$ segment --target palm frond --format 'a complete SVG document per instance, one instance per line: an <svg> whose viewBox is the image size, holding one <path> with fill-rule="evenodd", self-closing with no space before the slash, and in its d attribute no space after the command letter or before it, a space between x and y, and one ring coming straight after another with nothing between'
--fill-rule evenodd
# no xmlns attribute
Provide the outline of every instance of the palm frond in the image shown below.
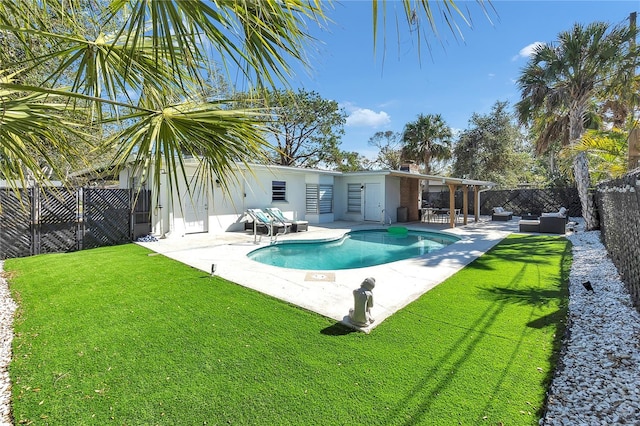
<svg viewBox="0 0 640 426"><path fill-rule="evenodd" d="M429 34L440 38L440 30L437 19L443 20L445 26L455 39L464 40L463 26L472 28L471 14L468 9L465 11L458 7L458 2L451 0L438 1L430 0L401 0L401 6L404 16L404 23L409 29L411 34L415 36L419 57L421 53L421 46L424 41L430 50ZM386 0L372 0L374 52L377 48L377 36L379 32L378 20L381 15L384 27L386 23L386 9L387 3L393 3ZM476 0L476 4L487 19L491 21L489 10L496 12L490 1ZM396 17L396 32L400 34L400 17ZM427 30L422 27L423 21L426 25ZM383 37L387 31L382 31Z"/></svg>
<svg viewBox="0 0 640 426"><path fill-rule="evenodd" d="M589 158L590 170L592 180L596 183L603 180L616 178L625 174L628 170L627 157L628 133L618 129L614 129L610 131L600 131L590 130L585 133L579 144L569 146L561 151L560 157L566 161L568 166L571 159L580 152L585 152Z"/></svg>
<svg viewBox="0 0 640 426"><path fill-rule="evenodd" d="M121 169L128 164L133 164L134 172L143 182L152 175L154 184L159 185L161 169L166 171L171 189L181 190L178 182L181 178L187 181L185 166L188 160L199 164L199 178L220 184L223 188L227 188L237 167L236 162L247 163L257 158L268 145L264 137L264 129L260 122L261 111L229 108L229 101L206 102L185 101L181 103L157 107L153 112L147 113L138 111L129 116L120 117L124 121L131 121L133 124L125 128L105 142L105 148L116 147L116 154L112 165L117 169ZM146 110L153 111L149 104Z"/></svg>
<svg viewBox="0 0 640 426"><path fill-rule="evenodd" d="M214 60L222 62L225 68L241 71L258 86L266 83L273 85L277 79L286 84L293 62L304 62L306 45L314 40L306 30L308 21L320 24L325 18L324 11L331 3L319 0L309 1L265 2L243 1L217 2L213 1L180 1L152 0L148 1L116 0L110 4L112 15L128 11L121 35L126 37L126 44L135 46L148 38L157 52L156 61L181 66L173 69L176 75L181 76L185 73L195 80L200 74L200 64L205 63L210 59L207 55L215 52ZM184 56L181 61L176 60L179 56Z"/></svg>
<svg viewBox="0 0 640 426"><path fill-rule="evenodd" d="M0 72L0 150L0 174L5 179L19 182L24 185L27 178L45 181L49 178L43 171L41 161L52 167L57 163L51 160L51 153L56 152L58 156L70 158L78 154L73 145L67 143L67 135L72 134L83 137L79 124L71 119L65 114L66 104L48 102L46 94L35 93L24 95L19 91L3 88L1 82L10 82L15 74L6 75ZM66 128L67 132L60 131L62 127ZM55 171L61 174L61 169Z"/></svg>

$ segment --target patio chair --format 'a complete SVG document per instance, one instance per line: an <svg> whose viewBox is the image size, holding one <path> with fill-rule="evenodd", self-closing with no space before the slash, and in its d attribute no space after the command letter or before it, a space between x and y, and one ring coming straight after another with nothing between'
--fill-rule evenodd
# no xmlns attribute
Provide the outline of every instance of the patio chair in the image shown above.
<svg viewBox="0 0 640 426"><path fill-rule="evenodd" d="M269 216L262 209L247 209L246 213L252 220L257 232L265 233L266 235L273 236L289 232L291 228L291 224L284 223Z"/></svg>
<svg viewBox="0 0 640 426"><path fill-rule="evenodd" d="M302 220L291 220L285 217L282 211L278 208L265 208L266 213L276 220L282 223L289 224L291 225L291 232L295 232L306 231L308 230L308 221Z"/></svg>

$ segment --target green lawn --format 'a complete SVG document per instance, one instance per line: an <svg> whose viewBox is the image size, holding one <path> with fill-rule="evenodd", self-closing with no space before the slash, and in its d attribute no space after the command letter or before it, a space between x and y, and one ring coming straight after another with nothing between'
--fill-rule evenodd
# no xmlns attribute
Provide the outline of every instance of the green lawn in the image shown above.
<svg viewBox="0 0 640 426"><path fill-rule="evenodd" d="M13 407L16 423L57 424L149 424L348 425L478 424L537 425L566 317L568 273L571 261L569 241L559 237L513 235L451 278L379 325L370 335L349 331L326 318L199 271L134 245L8 260L5 265L13 295L20 307L15 323L14 352L10 372L13 383Z"/></svg>

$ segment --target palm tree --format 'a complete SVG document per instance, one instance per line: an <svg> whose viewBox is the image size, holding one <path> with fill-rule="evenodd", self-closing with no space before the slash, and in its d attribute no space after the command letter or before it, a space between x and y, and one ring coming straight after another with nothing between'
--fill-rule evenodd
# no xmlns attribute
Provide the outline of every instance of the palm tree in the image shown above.
<svg viewBox="0 0 640 426"><path fill-rule="evenodd" d="M611 27L608 23L596 22L585 26L575 24L572 30L560 33L556 44L540 44L517 80L522 91L521 100L516 106L520 123L537 126L537 146L549 145L559 140L565 144L574 145L579 143L585 131L585 123L593 101L608 88L609 83L617 80L614 76L631 72L637 59L635 49L630 43L635 37L635 31L623 26ZM573 169L587 230L595 229L599 226L594 201L589 194L590 181L588 161L585 151L578 151L573 160Z"/></svg>
<svg viewBox="0 0 640 426"><path fill-rule="evenodd" d="M143 180L148 173L166 169L174 187L189 155L199 160L202 176L226 185L237 161L247 162L260 156L266 143L260 111L239 107L230 100L213 97L206 76L210 75L212 58L224 68L238 70L258 89L284 79L291 72L291 64L304 59L304 46L312 39L306 31L306 20L322 22L323 10L319 2L289 2L133 1L123 0L87 2L82 0L0 2L0 31L12 34L21 53L12 64L5 57L0 65L0 99L9 113L1 117L0 136L2 162L0 171L5 177L20 178L27 169L38 180L45 178L40 171L40 162L24 156L24 147L57 141L63 157L74 156L60 136L75 128L79 135L87 122L110 132L97 141L90 132L84 132L85 152L110 149L113 153L109 163L117 168L132 161ZM27 86L18 79L25 74L43 76L39 82ZM19 164L18 170L6 168L6 164ZM22 74L9 74L9 70L21 70ZM92 10L97 5L104 6L98 11Z"/></svg>
<svg viewBox="0 0 640 426"><path fill-rule="evenodd" d="M132 160L142 181L151 172L156 174L155 184L160 185L159 170L166 170L170 186L175 186L179 176L185 177L185 159L190 156L199 161L202 179L214 180L226 188L238 162L249 162L261 157L268 143L265 137L266 116L259 110L246 108L229 99L211 95L215 92L207 80L213 66L234 76L243 76L242 90L272 88L287 82L295 63L306 64L305 48L314 41L308 31L312 24L327 25L325 12L333 3L323 0L248 1L173 0L18 0L0 3L0 101L3 113L0 117L0 178L24 180L28 176L44 183L48 177L41 170L47 154L55 149L61 162L84 158L85 154L108 152L106 159L116 170ZM413 25L423 18L433 25L432 0L403 1L407 21ZM456 15L470 22L449 0L442 11L448 25L457 31ZM386 2L372 0L374 26ZM4 46L8 39L14 48L15 55L5 54ZM83 147L68 142L82 137Z"/></svg>
<svg viewBox="0 0 640 426"><path fill-rule="evenodd" d="M628 170L628 160L627 156L628 148L628 132L615 128L610 131L605 131L587 130L583 136L579 144L565 147L560 153L561 160L565 158L572 159L576 152L586 152L591 168L591 175L594 182L618 178L625 174Z"/></svg>
<svg viewBox="0 0 640 426"><path fill-rule="evenodd" d="M432 160L444 160L451 157L451 142L452 132L450 128L443 119L440 114L420 114L415 121L406 124L402 138L404 143L403 152L403 158L417 161L424 165L425 174L429 174L431 170L430 164Z"/></svg>

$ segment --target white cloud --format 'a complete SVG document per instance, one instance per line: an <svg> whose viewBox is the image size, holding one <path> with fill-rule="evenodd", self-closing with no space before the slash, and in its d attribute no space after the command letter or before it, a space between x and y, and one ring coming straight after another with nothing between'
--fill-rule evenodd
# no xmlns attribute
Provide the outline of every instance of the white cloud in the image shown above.
<svg viewBox="0 0 640 426"><path fill-rule="evenodd" d="M512 59L516 60L520 58L530 58L534 52L537 47L545 44L545 43L537 41L526 46L520 50L517 56Z"/></svg>
<svg viewBox="0 0 640 426"><path fill-rule="evenodd" d="M389 124L391 121L390 115L383 111L376 112L372 110L363 108L354 108L349 114L346 120L346 126L370 127L377 128Z"/></svg>

